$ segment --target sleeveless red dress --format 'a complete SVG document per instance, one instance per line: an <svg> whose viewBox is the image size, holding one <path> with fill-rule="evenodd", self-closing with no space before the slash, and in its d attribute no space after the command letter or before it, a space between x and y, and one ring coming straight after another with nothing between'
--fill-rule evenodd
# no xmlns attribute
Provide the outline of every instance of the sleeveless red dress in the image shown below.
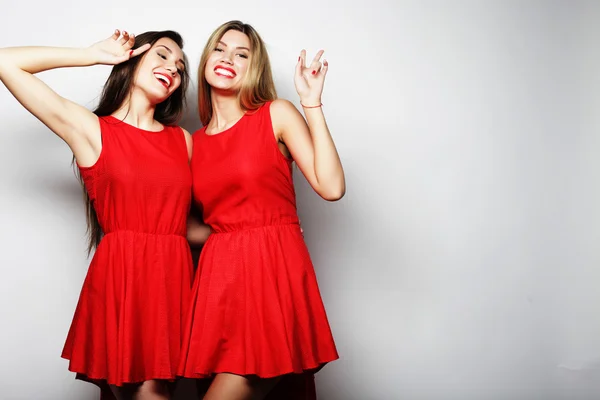
<svg viewBox="0 0 600 400"><path fill-rule="evenodd" d="M102 137L102 152L97 162L91 167L79 167L85 186L101 224L104 235L95 253L87 274L63 352L62 357L70 360L69 369L78 373L79 378L90 380L105 380L109 384L119 385L153 379L175 379L181 348L183 315L189 307L193 269L190 249L186 237L186 222L191 200L191 174L184 134L179 127L166 127L160 132L142 130L109 116L99 118Z"/></svg>
<svg viewBox="0 0 600 400"><path fill-rule="evenodd" d="M274 136L270 113L270 102L255 112L247 113L231 128L215 135L207 135L204 128L194 134L192 169L194 199L203 210L204 221L213 230L202 250L192 295L192 304L187 321L179 373L188 378L204 378L222 372L266 378L295 373L313 372L338 356L318 287L315 272L299 226L292 175L292 161L281 154Z"/></svg>

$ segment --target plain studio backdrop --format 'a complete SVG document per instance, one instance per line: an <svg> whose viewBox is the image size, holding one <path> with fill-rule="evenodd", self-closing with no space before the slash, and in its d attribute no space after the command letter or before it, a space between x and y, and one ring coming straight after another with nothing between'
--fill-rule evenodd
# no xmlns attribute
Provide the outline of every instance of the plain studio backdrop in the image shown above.
<svg viewBox="0 0 600 400"><path fill-rule="evenodd" d="M107 1L90 3L61 0L34 3L1 1L0 45L87 46L110 35L115 28L136 32L174 28L184 36L193 76L209 33L223 22L237 18L254 25L268 45L279 95L299 105L292 78L299 51L306 47L309 59L322 47L330 64L323 98L325 113L347 173L347 195L337 204L320 200L299 173L295 176L300 215L341 359L325 367L317 376L319 399L494 400L598 399L600 395L600 139L600 50L600 3L593 1L340 1L247 1L195 2ZM96 387L76 380L60 355L87 269L84 214L80 188L73 174L69 148L0 88L0 399L96 399ZM43 72L41 77L62 95L92 109L109 71L109 66ZM193 82L184 127L193 132L199 127ZM187 398L182 388L177 399Z"/></svg>

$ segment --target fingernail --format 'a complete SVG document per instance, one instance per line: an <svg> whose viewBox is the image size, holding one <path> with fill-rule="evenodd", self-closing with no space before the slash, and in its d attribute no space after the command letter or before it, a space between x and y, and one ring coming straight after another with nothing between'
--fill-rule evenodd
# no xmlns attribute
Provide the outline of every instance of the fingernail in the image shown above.
<svg viewBox="0 0 600 400"><path fill-rule="evenodd" d="M135 50L130 50L129 55L129 57L131 57L134 51Z"/></svg>
<svg viewBox="0 0 600 400"><path fill-rule="evenodd" d="M127 32L125 31L122 32L124 33L122 34L127 35Z"/></svg>
<svg viewBox="0 0 600 400"><path fill-rule="evenodd" d="M313 70L312 73L312 75L315 75L316 74L316 70Z"/></svg>
<svg viewBox="0 0 600 400"><path fill-rule="evenodd" d="M301 57L298 57L298 61L300 61Z"/></svg>

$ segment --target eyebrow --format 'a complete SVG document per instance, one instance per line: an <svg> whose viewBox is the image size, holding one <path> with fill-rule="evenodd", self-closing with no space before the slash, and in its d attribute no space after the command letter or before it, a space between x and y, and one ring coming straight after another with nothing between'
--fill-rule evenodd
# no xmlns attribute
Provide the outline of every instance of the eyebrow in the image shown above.
<svg viewBox="0 0 600 400"><path fill-rule="evenodd" d="M159 45L156 47L161 47L165 48L171 55L173 53L171 49L165 45ZM178 60L178 61L181 65L184 69L185 68L185 64L183 60L181 59Z"/></svg>
<svg viewBox="0 0 600 400"><path fill-rule="evenodd" d="M250 51L250 49L246 47L242 46L239 46L235 48L240 49ZM219 41L219 44L221 44L226 47L227 47L229 46L225 43L221 41Z"/></svg>

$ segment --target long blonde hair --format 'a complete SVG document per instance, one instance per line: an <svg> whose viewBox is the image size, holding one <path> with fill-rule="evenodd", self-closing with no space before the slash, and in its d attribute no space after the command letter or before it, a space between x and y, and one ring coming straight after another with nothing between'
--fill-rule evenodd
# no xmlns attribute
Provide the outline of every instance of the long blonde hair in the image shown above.
<svg viewBox="0 0 600 400"><path fill-rule="evenodd" d="M233 20L225 23L218 27L210 36L203 51L198 69L198 109L201 123L206 126L212 117L211 88L206 79L204 73L209 56L214 50L225 33L230 30L235 30L243 33L249 38L251 47L250 51L251 55L246 77L238 95L240 106L244 111L252 111L257 109L266 102L277 99L276 89L273 80L270 63L266 47L262 39L255 29L250 25L237 20Z"/></svg>

